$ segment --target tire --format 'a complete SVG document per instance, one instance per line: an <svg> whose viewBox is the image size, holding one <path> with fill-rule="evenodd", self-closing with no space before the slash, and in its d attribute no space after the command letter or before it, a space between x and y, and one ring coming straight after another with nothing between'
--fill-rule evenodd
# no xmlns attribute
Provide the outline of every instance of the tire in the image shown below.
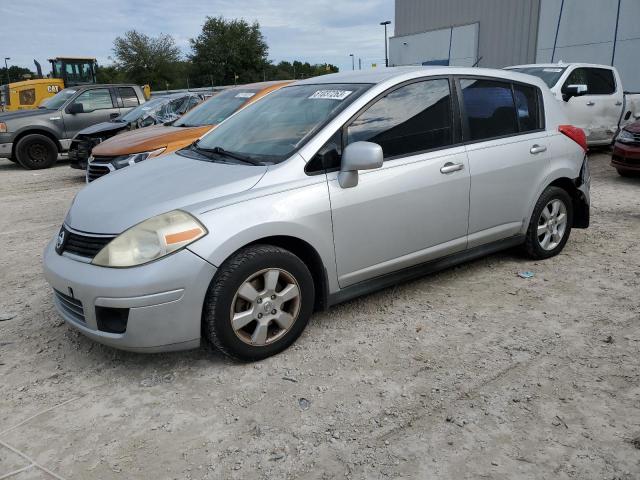
<svg viewBox="0 0 640 480"><path fill-rule="evenodd" d="M617 169L618 174L623 177L627 178L636 177L640 176L640 174L636 172L630 171L629 170Z"/></svg>
<svg viewBox="0 0 640 480"><path fill-rule="evenodd" d="M287 250L269 245L254 245L240 250L222 264L211 283L205 299L203 311L203 330L209 341L224 354L235 359L245 361L255 361L277 354L291 345L300 335L306 326L313 311L315 295L313 279L307 266L295 255ZM232 311L237 321L232 325Z"/></svg>
<svg viewBox="0 0 640 480"><path fill-rule="evenodd" d="M526 235L524 249L527 255L533 259L545 259L556 255L561 252L569 238L573 221L573 206L571 197L565 190L558 187L548 187L539 198L534 209ZM555 207L559 208L556 214Z"/></svg>
<svg viewBox="0 0 640 480"><path fill-rule="evenodd" d="M57 162L58 150L56 143L48 137L40 134L28 134L19 140L16 147L16 158L18 163L26 169L42 169L51 167Z"/></svg>
<svg viewBox="0 0 640 480"><path fill-rule="evenodd" d="M14 163L18 163L16 159L13 157L7 157L7 161L8 160Z"/></svg>

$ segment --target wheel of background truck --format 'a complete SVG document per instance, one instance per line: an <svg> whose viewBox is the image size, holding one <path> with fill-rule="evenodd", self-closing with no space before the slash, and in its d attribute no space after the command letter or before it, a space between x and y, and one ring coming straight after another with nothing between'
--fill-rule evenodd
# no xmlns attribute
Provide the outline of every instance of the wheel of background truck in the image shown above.
<svg viewBox="0 0 640 480"><path fill-rule="evenodd" d="M40 134L28 134L20 139L16 147L16 158L18 163L25 168L30 169L41 169L48 168L54 165L57 159L58 153L58 148L54 141L48 137Z"/></svg>
<svg viewBox="0 0 640 480"><path fill-rule="evenodd" d="M623 177L635 177L640 176L638 173L626 170L620 169L616 169L619 175Z"/></svg>
<svg viewBox="0 0 640 480"><path fill-rule="evenodd" d="M244 361L253 361L262 359L278 353L290 346L300 335L306 326L313 311L314 299L314 283L308 268L297 256L287 250L269 245L254 245L240 250L224 262L216 274L208 290L204 305L203 318L203 329L210 342L227 356Z"/></svg>
<svg viewBox="0 0 640 480"><path fill-rule="evenodd" d="M526 235L524 249L529 256L534 259L544 259L557 255L564 247L569 237L573 220L573 210L572 199L566 191L557 187L548 187L542 194L536 204Z"/></svg>

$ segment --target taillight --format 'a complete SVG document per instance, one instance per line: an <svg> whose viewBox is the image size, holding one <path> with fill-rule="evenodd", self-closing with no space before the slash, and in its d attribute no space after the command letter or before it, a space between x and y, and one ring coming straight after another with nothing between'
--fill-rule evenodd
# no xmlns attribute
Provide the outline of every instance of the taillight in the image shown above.
<svg viewBox="0 0 640 480"><path fill-rule="evenodd" d="M569 138L574 141L583 148L584 152L587 152L588 148L586 136L584 132L581 128L570 125L560 125L558 128L559 132L565 135Z"/></svg>

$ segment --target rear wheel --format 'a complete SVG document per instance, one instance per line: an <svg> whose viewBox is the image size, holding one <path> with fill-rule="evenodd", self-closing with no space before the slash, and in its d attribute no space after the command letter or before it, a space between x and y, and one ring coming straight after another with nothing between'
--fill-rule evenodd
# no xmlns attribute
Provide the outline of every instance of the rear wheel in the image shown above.
<svg viewBox="0 0 640 480"><path fill-rule="evenodd" d="M534 259L544 259L557 255L564 247L569 237L573 220L573 210L572 199L565 190L557 187L548 187L541 195L535 207L526 235L524 247L527 254Z"/></svg>
<svg viewBox="0 0 640 480"><path fill-rule="evenodd" d="M629 170L617 169L618 174L623 177L635 177L640 176L640 174L636 172L630 171Z"/></svg>
<svg viewBox="0 0 640 480"><path fill-rule="evenodd" d="M314 286L312 277L306 265L294 254L284 249L268 245L256 245L242 249L221 266L209 288L205 302L203 316L203 326L206 336L217 348L230 357L246 361L259 360L280 352L292 344L304 330L313 310L314 300Z"/></svg>
<svg viewBox="0 0 640 480"><path fill-rule="evenodd" d="M30 169L41 169L48 168L54 165L57 159L58 153L58 148L54 141L48 137L40 134L29 134L20 139L16 147L16 158L18 163L25 168Z"/></svg>

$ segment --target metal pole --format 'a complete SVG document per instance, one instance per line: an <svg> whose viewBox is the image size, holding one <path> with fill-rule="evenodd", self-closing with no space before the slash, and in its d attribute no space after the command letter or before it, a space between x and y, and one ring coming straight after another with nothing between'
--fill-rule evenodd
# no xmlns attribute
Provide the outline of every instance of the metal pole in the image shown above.
<svg viewBox="0 0 640 480"><path fill-rule="evenodd" d="M5 57L4 59L5 67L7 78L8 83L11 83L7 61L11 59L10 57Z"/></svg>
<svg viewBox="0 0 640 480"><path fill-rule="evenodd" d="M385 66L387 67L389 66L388 55L387 27L387 26L392 22L387 20L387 21L382 22L379 24L384 26L384 34L385 54Z"/></svg>
<svg viewBox="0 0 640 480"><path fill-rule="evenodd" d="M562 16L564 5L564 0L561 1L561 2L559 15L557 25L552 52L551 63L553 63L556 49L559 32Z"/></svg>
<svg viewBox="0 0 640 480"><path fill-rule="evenodd" d="M351 56L352 62L352 70L355 70L355 59L354 54L349 54L350 58Z"/></svg>
<svg viewBox="0 0 640 480"><path fill-rule="evenodd" d="M359 59L359 70L363 69L362 68L362 61L360 57Z"/></svg>
<svg viewBox="0 0 640 480"><path fill-rule="evenodd" d="M618 33L619 22L620 16L621 0L618 0L617 14L616 21L615 29L613 46L611 62L611 66L614 66L615 56L616 52L616 48Z"/></svg>

